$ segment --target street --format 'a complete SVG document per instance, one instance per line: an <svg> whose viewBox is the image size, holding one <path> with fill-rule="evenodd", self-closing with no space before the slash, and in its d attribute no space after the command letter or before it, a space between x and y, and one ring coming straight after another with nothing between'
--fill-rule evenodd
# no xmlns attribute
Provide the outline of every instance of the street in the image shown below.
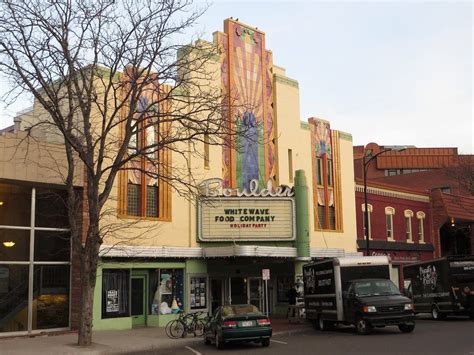
<svg viewBox="0 0 474 355"><path fill-rule="evenodd" d="M151 352L140 352L132 354L170 354L177 355L232 354L243 353L247 355L254 354L349 354L406 354L410 353L425 354L474 354L474 322L468 319L454 318L442 322L425 319L418 320L415 331L410 334L400 333L397 327L391 327L375 329L371 335L365 336L356 335L353 327L339 327L336 331L322 332L316 330L290 335L278 335L274 336L268 348L263 348L260 344L246 343L242 344L228 345L222 350L218 350L212 345L205 345L201 340L191 344L180 345L178 340L175 347Z"/></svg>

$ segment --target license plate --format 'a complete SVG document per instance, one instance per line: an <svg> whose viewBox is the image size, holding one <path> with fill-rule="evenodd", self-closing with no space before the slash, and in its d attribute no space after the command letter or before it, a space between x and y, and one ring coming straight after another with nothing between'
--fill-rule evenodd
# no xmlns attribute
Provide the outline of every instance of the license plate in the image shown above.
<svg viewBox="0 0 474 355"><path fill-rule="evenodd" d="M253 321L249 320L251 321L242 321L241 324L242 327L248 327L253 326Z"/></svg>

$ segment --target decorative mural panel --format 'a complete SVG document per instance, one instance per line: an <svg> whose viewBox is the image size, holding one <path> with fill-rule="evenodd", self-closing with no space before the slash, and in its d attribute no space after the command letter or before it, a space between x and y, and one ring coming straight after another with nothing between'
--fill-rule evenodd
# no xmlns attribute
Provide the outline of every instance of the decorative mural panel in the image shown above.
<svg viewBox="0 0 474 355"><path fill-rule="evenodd" d="M341 186L340 163L339 139L336 132L331 131L329 122L320 119L312 118L309 121L311 137L312 176L313 180L312 184L313 188L314 220L315 230L329 230L342 231L342 209Z"/></svg>
<svg viewBox="0 0 474 355"><path fill-rule="evenodd" d="M221 64L222 89L226 96L227 112L231 131L236 134L229 138L223 152L223 177L225 186L248 189L250 180L257 179L262 187L270 179L277 183L276 163L275 120L273 109L272 65L272 54L265 49L265 37L264 33L231 20L226 20L224 24L225 32L217 34L217 41L222 51Z"/></svg>

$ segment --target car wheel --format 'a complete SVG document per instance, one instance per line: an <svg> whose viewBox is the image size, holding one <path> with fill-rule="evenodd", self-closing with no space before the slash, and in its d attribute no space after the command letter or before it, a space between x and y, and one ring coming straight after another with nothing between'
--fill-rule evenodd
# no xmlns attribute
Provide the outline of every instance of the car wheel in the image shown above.
<svg viewBox="0 0 474 355"><path fill-rule="evenodd" d="M215 339L215 345L217 349L223 349L224 345L223 341L220 340L218 335L216 332Z"/></svg>
<svg viewBox="0 0 474 355"><path fill-rule="evenodd" d="M415 329L415 325L414 323L412 324L401 324L398 326L400 331L404 333L411 333Z"/></svg>
<svg viewBox="0 0 474 355"><path fill-rule="evenodd" d="M267 339L263 339L262 342L261 341L263 347L268 347L270 344L270 340L268 337Z"/></svg>
<svg viewBox="0 0 474 355"><path fill-rule="evenodd" d="M366 335L370 333L372 329L372 326L365 320L361 318L359 318L356 323L356 330L359 335Z"/></svg>
<svg viewBox="0 0 474 355"><path fill-rule="evenodd" d="M433 320L442 320L446 318L446 315L440 312L437 306L435 305L433 305L431 311L431 316Z"/></svg>

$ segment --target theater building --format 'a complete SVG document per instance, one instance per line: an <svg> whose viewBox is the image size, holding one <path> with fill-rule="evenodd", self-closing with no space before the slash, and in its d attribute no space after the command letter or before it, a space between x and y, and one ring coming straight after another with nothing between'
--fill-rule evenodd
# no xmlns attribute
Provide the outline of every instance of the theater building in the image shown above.
<svg viewBox="0 0 474 355"><path fill-rule="evenodd" d="M167 184L125 169L117 180L106 207L111 212L102 220L103 226L114 225L114 233L107 235L102 246L94 298L93 329L128 329L138 325L163 326L180 311L211 311L223 303L252 303L274 316L285 315L288 303L287 292L293 283L301 281L302 265L314 258L357 254L356 233L356 216L352 138L350 134L333 129L329 121L318 118L301 119L299 109L299 82L286 75L286 70L274 64L272 53L265 47L265 32L228 18L224 23L224 31L214 33L212 45L221 48L220 55L207 64L216 77L213 86L243 102L237 102L234 109L226 111L236 131L243 127L257 139L248 139L249 135L227 138L240 139L241 149L231 149L233 145L217 146L204 143L195 147L203 154L190 160L194 178L199 177L199 197L193 200L182 197ZM159 159L174 161L174 153L166 150ZM24 261L34 271L36 260L31 258ZM262 270L269 270L269 279L265 285ZM74 321L69 315L68 320L74 329ZM10 273L4 279L12 278Z"/></svg>

